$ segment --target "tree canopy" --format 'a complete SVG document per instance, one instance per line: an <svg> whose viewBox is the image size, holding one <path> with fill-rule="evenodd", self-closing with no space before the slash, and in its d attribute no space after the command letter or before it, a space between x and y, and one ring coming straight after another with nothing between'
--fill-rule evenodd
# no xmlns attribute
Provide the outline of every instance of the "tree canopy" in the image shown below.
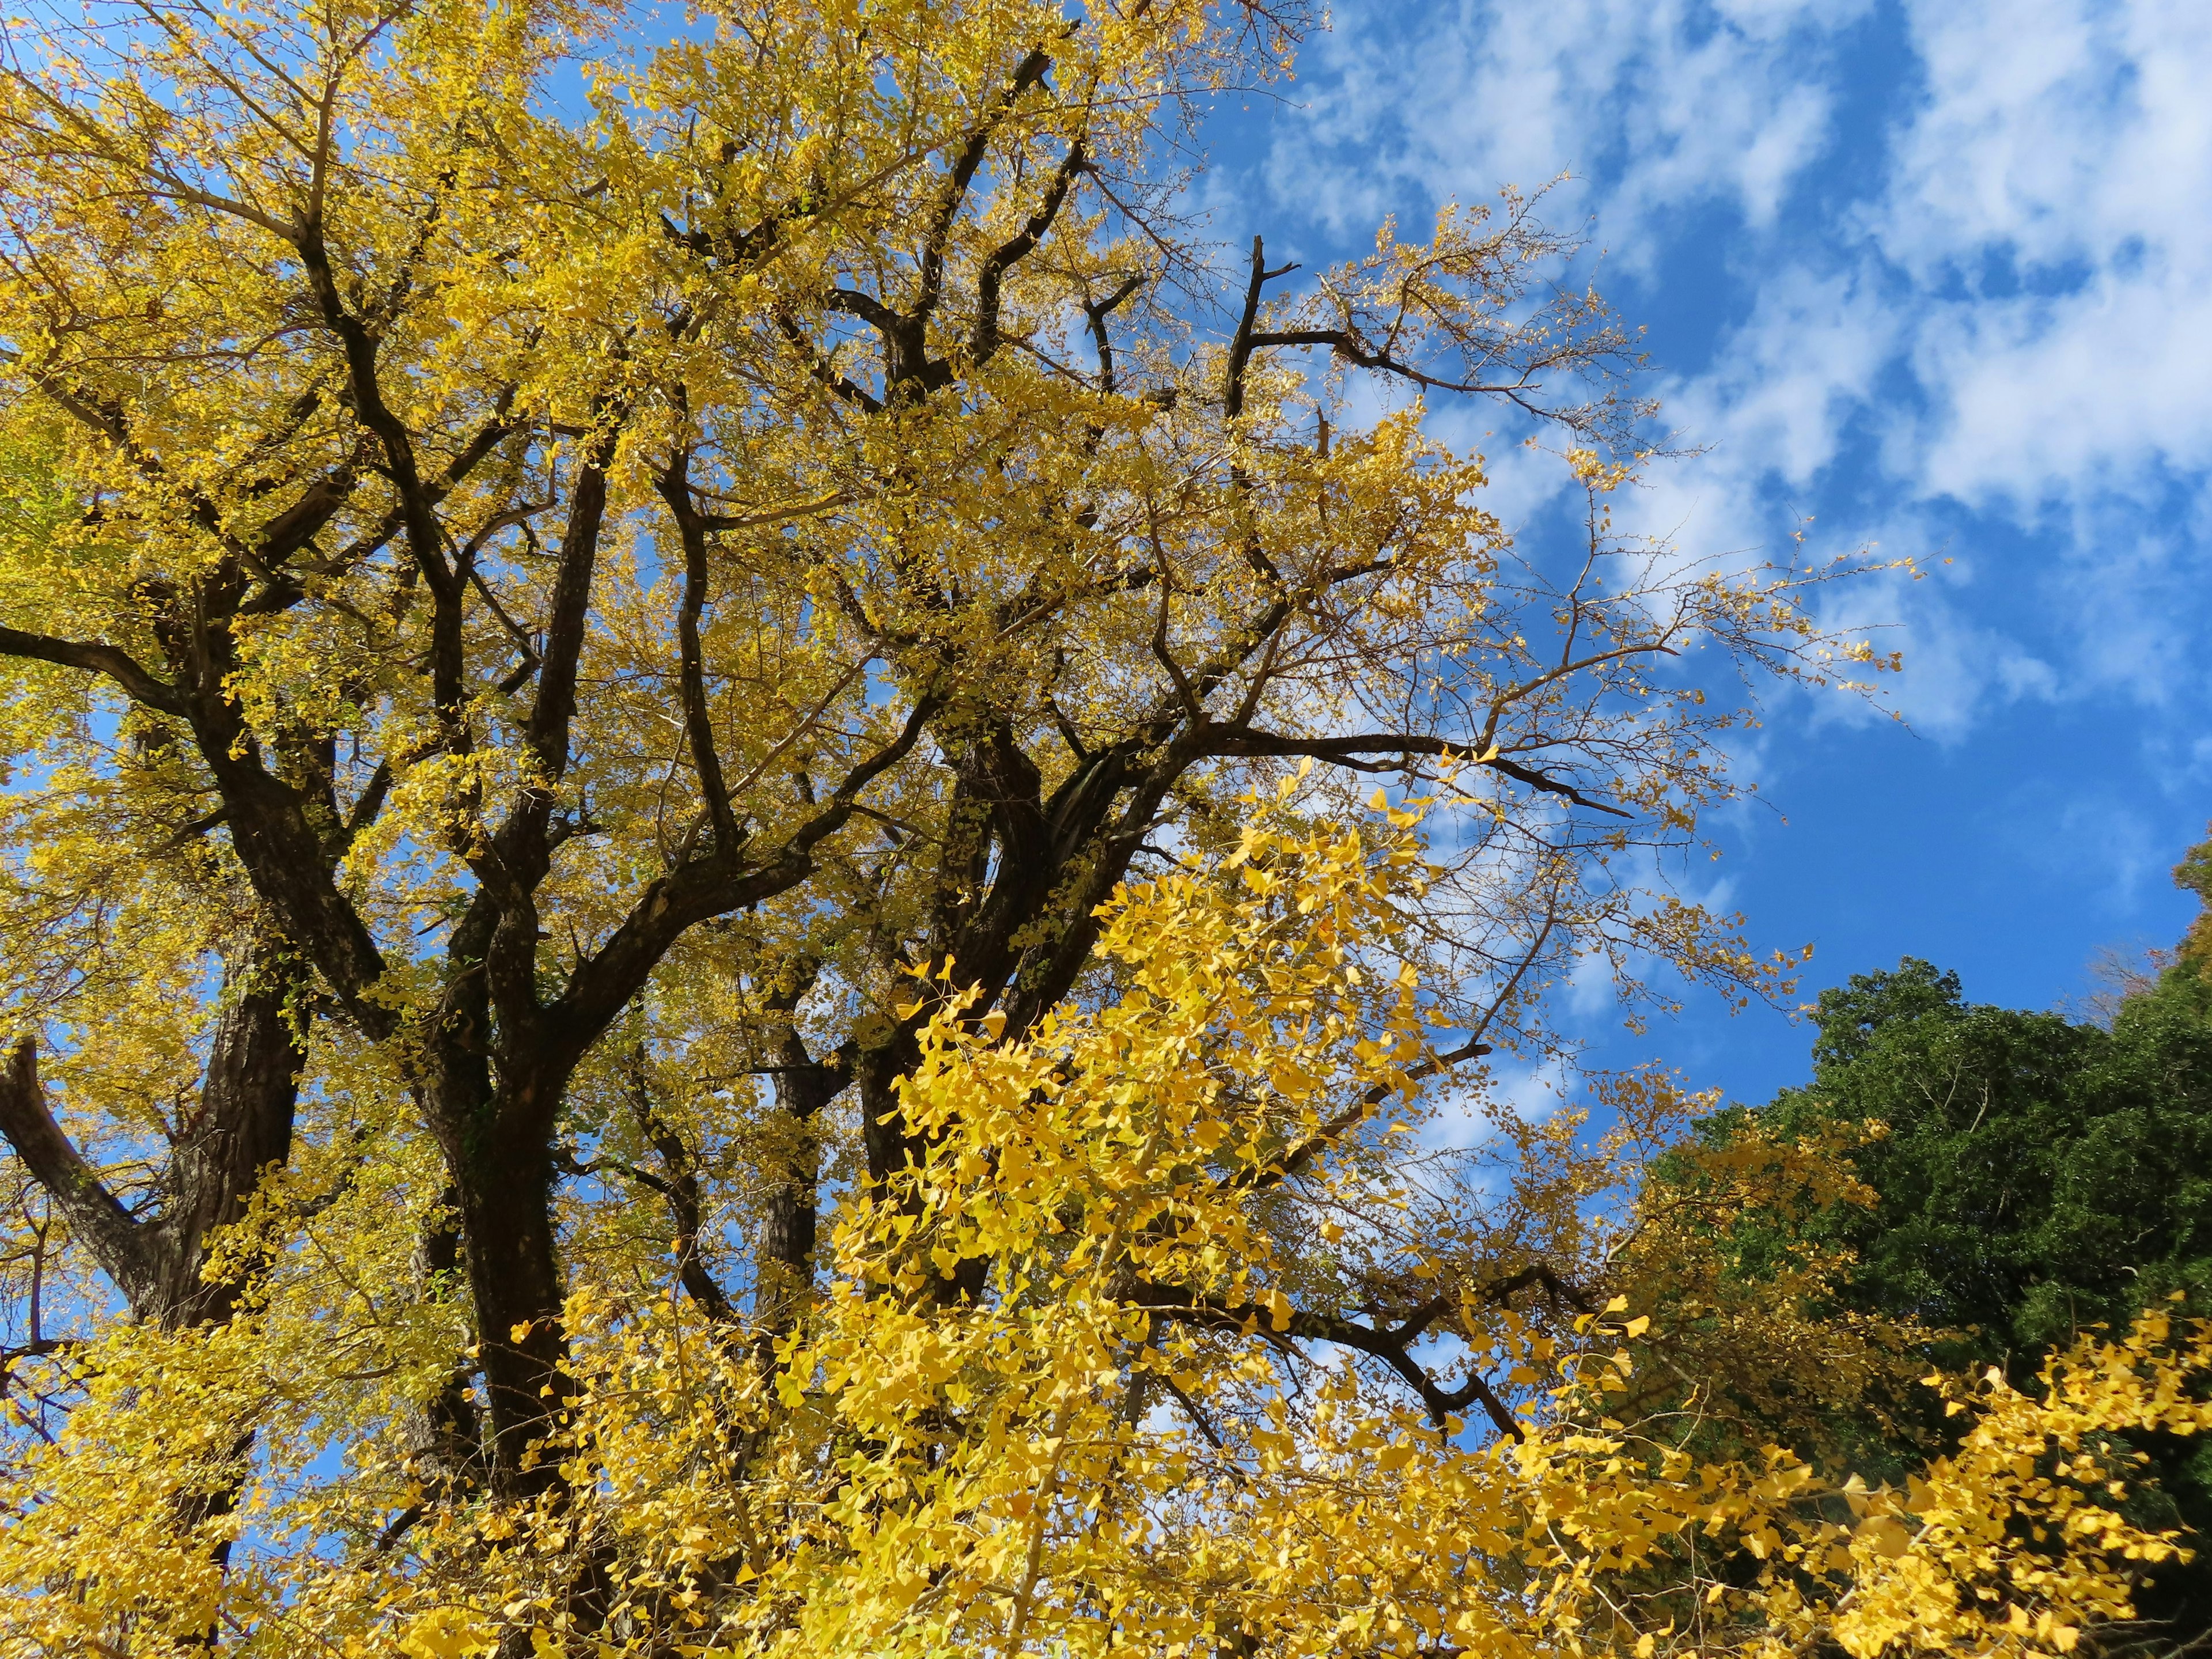
<svg viewBox="0 0 2212 1659"><path fill-rule="evenodd" d="M1283 71L1301 19L1256 3L740 0L649 46L646 14L578 4L184 4L49 15L0 70L0 454L14 483L0 533L8 827L0 969L21 1036L0 1083L12 1168L3 1615L33 1650L317 1652L1547 1652L1682 1644L2068 1647L2172 1546L2114 1510L2113 1431L2198 1427L2207 1339L2163 1317L2053 1360L2047 1387L1962 1395L1976 1430L1910 1494L1835 1485L1783 1452L1699 1464L1662 1427L1607 1414L1634 1364L1609 1194L1693 1104L1648 1077L1613 1085L1635 1127L1594 1147L1487 1103L1482 1056L1547 1049L1544 989L1578 962L1765 995L1788 969L1645 877L1735 789L1719 739L1749 708L1718 687L1855 679L1881 660L1811 620L1807 569L1723 567L1615 536L1605 505L1641 463L1630 336L1566 274L1572 247L1510 193L1297 283L1256 234L1232 260L1185 221L1181 118L1210 91ZM1484 465L1431 429L1431 400L1502 407L1587 491L1584 544L1522 549L1484 506ZM1480 1148L1445 1157L1421 1124L1473 1111Z"/></svg>
<svg viewBox="0 0 2212 1659"><path fill-rule="evenodd" d="M2134 977L2105 1024L1966 1002L1959 975L1909 958L1891 972L1856 975L1817 1000L1812 1080L1755 1110L1720 1113L1699 1127L1708 1146L1842 1138L1858 1193L1799 1194L1789 1206L1746 1209L1729 1266L1779 1291L1778 1264L1825 1260L1833 1270L1792 1291L1823 1302L1826 1320L1875 1321L1891 1348L1958 1372L1996 1368L2030 1387L2043 1355L2091 1330L2117 1330L2173 1297L2202 1310L2212 1288L2212 984L2193 945L2202 919L2179 951ZM1895 1371L1829 1424L1864 1468L1899 1473L1946 1438L1941 1406ZM2212 1462L2197 1442L2150 1440L2158 1488L2138 1498L2137 1512L2201 1533L2212 1524ZM2142 1610L2191 1638L2212 1626L2212 1583L2201 1563L2166 1567ZM2207 852L2199 847L2175 871L2180 885L2199 890Z"/></svg>
<svg viewBox="0 0 2212 1659"><path fill-rule="evenodd" d="M2185 965L2122 1002L2110 1031L2062 1016L1966 1004L1957 976L1909 959L1893 972L1858 976L1819 1000L1814 1081L1761 1110L1780 1133L1841 1119L1879 1123L1884 1131L1852 1152L1856 1173L1880 1197L1875 1206L1834 1212L1840 1237L1856 1253L1850 1295L1863 1304L1950 1332L1958 1364L2033 1365L2035 1355L2092 1326L2124 1327L2139 1310L2180 1291L2199 1304L2212 1289L2212 983Z"/></svg>

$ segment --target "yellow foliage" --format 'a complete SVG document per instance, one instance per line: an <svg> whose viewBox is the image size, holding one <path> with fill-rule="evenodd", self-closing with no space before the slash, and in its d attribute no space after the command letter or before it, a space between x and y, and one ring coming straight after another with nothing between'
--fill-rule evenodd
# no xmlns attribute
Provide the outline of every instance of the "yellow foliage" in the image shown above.
<svg viewBox="0 0 2212 1659"><path fill-rule="evenodd" d="M1691 1223L1632 1211L1638 1172L1701 1104L1656 1073L1601 1081L1589 1115L1510 1110L1481 1062L1553 1052L1547 993L1592 965L1648 1006L1647 963L1735 998L1781 994L1794 965L1644 874L1738 789L1720 739L1748 711L1680 666L1702 647L1734 673L1849 685L1873 658L1814 622L1806 593L1836 569L1736 570L1614 535L1604 505L1639 465L1629 337L1593 295L1553 282L1571 247L1513 192L1291 286L1257 240L1228 271L1176 216L1176 123L1212 93L1285 70L1302 9L1178 0L736 0L655 41L649 14L581 0L208 4L44 12L0 71L0 992L23 1036L1 1071L9 1429L0 1473L0 1650L80 1654L1536 1654L1783 1647L2058 1649L2124 1609L2130 1564L2172 1547L2119 1520L2100 1436L2148 1421L2195 1430L2203 1340L2153 1326L2057 1361L2045 1395L1968 1392L1973 1435L1905 1494L1833 1487L1785 1451L1686 1452L1663 1358L1735 1386L1807 1346L1795 1294L1721 1304ZM1517 544L1485 505L1485 463L1431 429L1426 399L1494 396L1561 441L1589 532L1564 562ZM1713 1203L1755 1204L1782 1176L1716 1169Z"/></svg>
<svg viewBox="0 0 2212 1659"><path fill-rule="evenodd" d="M1341 1213L1378 1249L1395 1200L1370 1158L1380 1103L1418 1089L1424 1024L1411 985L1348 986L1339 942L1401 928L1414 843L1277 823L1264 810L1230 860L1268 877L1264 893L1187 872L1121 892L1108 908L1101 951L1121 971L1112 999L1059 1008L1021 1041L996 1040L942 1008L902 1088L928 1142L921 1163L842 1212L831 1286L764 1371L743 1334L713 1330L689 1306L599 1281L574 1293L579 1390L543 1455L592 1472L565 1504L449 1500L393 1550L368 1541L374 1514L408 1479L390 1431L356 1442L346 1478L264 1468L216 1529L319 1547L252 1550L221 1585L225 1615L252 1651L370 1650L382 1629L407 1654L489 1652L501 1628L537 1629L537 1651L579 1639L578 1577L606 1585L604 1617L621 1650L885 1654L987 1650L1329 1653L1701 1651L2066 1652L2096 1622L2127 1617L2130 1575L2179 1547L2118 1512L2131 1466L2115 1435L2212 1429L2212 1334L2158 1318L2053 1358L2033 1395L1991 1377L1958 1394L1972 1428L1899 1492L1831 1480L1781 1448L1715 1462L1683 1450L1677 1413L1631 1413L1648 1317L1614 1304L1561 1324L1445 1267L1435 1306L1380 1308L1377 1263L1348 1235L1332 1264L1278 1205ZM334 1343L254 1312L216 1332L112 1332L57 1448L32 1455L14 1480L0 1562L18 1586L66 1579L74 1593L15 1603L15 1628L57 1646L131 1625L141 1645L198 1629L218 1589L204 1542L164 1525L181 1492L216 1487L242 1431L321 1408ZM1441 1337L1526 1379L1499 1425L1442 1409ZM933 1290L967 1260L991 1265L982 1294L950 1304ZM1406 1363L1426 1380L1428 1410L1402 1389ZM1425 1312L1427 1342L1392 1340Z"/></svg>

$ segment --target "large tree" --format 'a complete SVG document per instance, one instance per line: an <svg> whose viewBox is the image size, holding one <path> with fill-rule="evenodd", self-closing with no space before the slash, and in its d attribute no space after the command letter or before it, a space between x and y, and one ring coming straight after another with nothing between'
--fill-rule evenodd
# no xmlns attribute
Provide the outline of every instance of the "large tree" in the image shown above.
<svg viewBox="0 0 2212 1659"><path fill-rule="evenodd" d="M70 1640L321 1650L412 1607L432 1651L450 1630L668 1632L733 1618L757 1639L1049 1645L1092 1615L1080 1571L1041 1565L1075 1420L1152 1432L1162 1394L1259 1436L1334 1364L1448 1425L1471 1407L1514 1443L1516 1377L1438 1346L1588 1302L1576 1165L1486 1219L1462 1193L1409 1243L1389 1101L1504 1042L1541 1048L1540 990L1575 958L1657 959L1738 994L1771 980L1724 925L1633 879L1731 788L1713 738L1740 713L1682 658L1814 679L1869 656L1806 620L1800 572L1729 572L1613 538L1603 505L1636 460L1626 337L1592 296L1560 283L1569 248L1512 196L1298 283L1257 236L1224 267L1182 219L1176 120L1197 94L1275 69L1298 20L1255 4L738 3L648 50L622 8L143 4L43 21L0 74L4 450L19 489L0 566L10 762L4 971L24 1036L0 1085L0 1127L16 1152L21 1420L71 1448L17 1467L19 1572ZM1563 558L1522 551L1481 504L1483 467L1425 429L1437 398L1490 398L1557 447L1590 502L1588 538ZM1194 947L1225 896L1332 897L1347 870L1389 903L1332 934L1267 915L1182 969L1106 928L1136 915ZM1261 1642L1273 1594L1205 1565L1137 1626ZM1246 827L1255 811L1349 823L1377 780L1434 799L1426 852ZM1190 1057L1212 1055L1197 1115L1024 1123L1038 1100L1090 1101L1127 1064L1120 1107L1167 1113ZM1059 1400L1037 1417L963 1413L994 1354ZM1027 1540L1015 1584L951 1566L933 1527ZM1065 1169L1123 1167L1149 1182L1095 1231ZM1178 1046L1065 1033L1164 996ZM1081 1285L1087 1324L1041 1349L991 1343ZM1170 1460L1130 1513L1204 1516L1227 1489L1176 1482ZM1006 1099L942 1081L975 1043L1006 1054ZM1000 1226L974 1187L1061 1169ZM1188 913L1128 896L1145 871L1172 874ZM1003 1459L987 1491L951 1477L981 1446ZM846 1229L830 1284L825 1212ZM257 1565L223 1575L242 1528Z"/></svg>

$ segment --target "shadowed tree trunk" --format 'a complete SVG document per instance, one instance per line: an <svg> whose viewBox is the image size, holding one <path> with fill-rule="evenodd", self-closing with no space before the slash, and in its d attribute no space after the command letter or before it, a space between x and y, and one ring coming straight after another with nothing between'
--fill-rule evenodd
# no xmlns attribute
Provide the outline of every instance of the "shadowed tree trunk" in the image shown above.
<svg viewBox="0 0 2212 1659"><path fill-rule="evenodd" d="M136 1320L172 1329L220 1322L231 1316L241 1285L234 1275L210 1279L204 1273L217 1234L244 1215L266 1171L289 1162L300 1073L305 1063L304 969L289 954L262 945L240 953L226 972L225 993L198 1097L143 1214L134 1214L112 1193L54 1118L40 1081L34 1042L27 1036L18 1038L0 1075L0 1132L125 1297Z"/></svg>
<svg viewBox="0 0 2212 1659"><path fill-rule="evenodd" d="M265 1175L289 1160L300 1074L306 1061L305 970L295 957L264 944L244 951L227 968L225 993L196 1108L185 1123L145 1214L132 1214L108 1188L53 1116L39 1077L34 1042L27 1035L17 1039L0 1074L0 1133L123 1295L137 1321L172 1330L222 1323L232 1317L251 1265L213 1276L206 1271L222 1230L243 1218ZM230 1511L240 1489L235 1480L178 1504L177 1528L185 1536ZM227 1568L231 1547L226 1539L211 1548L216 1565ZM250 1430L230 1449L233 1460L242 1458L252 1442ZM193 1644L212 1648L216 1631L199 1632Z"/></svg>

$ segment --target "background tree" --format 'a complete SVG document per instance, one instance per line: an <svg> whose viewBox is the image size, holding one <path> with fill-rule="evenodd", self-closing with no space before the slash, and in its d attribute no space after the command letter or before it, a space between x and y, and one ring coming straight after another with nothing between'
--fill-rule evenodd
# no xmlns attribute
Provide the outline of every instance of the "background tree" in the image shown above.
<svg viewBox="0 0 2212 1659"><path fill-rule="evenodd" d="M2177 1289L2201 1299L2212 1279L2212 999L2193 970L2167 970L2151 988L2125 1000L2110 1032L2060 1017L1966 1004L1957 977L1910 959L1893 973L1859 976L1820 1001L1813 1085L1780 1097L1761 1116L1784 1132L1826 1117L1879 1121L1887 1132L1852 1153L1857 1171L1880 1197L1869 1209L1838 1216L1842 1237L1859 1256L1850 1277L1853 1297L1956 1334L1947 1345L1960 1364L2019 1364L2094 1324L2118 1326Z"/></svg>
<svg viewBox="0 0 2212 1659"><path fill-rule="evenodd" d="M1966 1374L1996 1367L2015 1383L2030 1383L2045 1354L2093 1328L2118 1329L2173 1297L2200 1310L2212 1291L2212 986L2186 948L2116 1002L2108 1029L2060 1016L1966 1003L1957 975L1909 958L1894 971L1855 976L1817 1001L1813 1080L1755 1110L1719 1114L1700 1131L1708 1147L1791 1146L1841 1135L1847 1169L1865 1188L1845 1201L1801 1184L1735 1211L1726 1250L1728 1273L1778 1290L1778 1267L1825 1264L1816 1282L1791 1287L1818 1323L1868 1320L1887 1328L1882 1348ZM1795 1413L1796 1431L1839 1435L1829 1443L1866 1471L1899 1477L1948 1435L1940 1401L1893 1373L1884 1388L1841 1413L1823 1407ZM2149 1440L2159 1488L2137 1500L2145 1517L2204 1532L2212 1523L2212 1462L2192 1440ZM2201 1562L2165 1569L2143 1612L2191 1638L2212 1627L2212 1582ZM2206 858L2199 848L2175 872L2180 885L2196 885ZM1791 1418L1768 1407L1749 1413L1771 1430ZM1694 1184L1702 1167L1693 1157L1674 1171Z"/></svg>

